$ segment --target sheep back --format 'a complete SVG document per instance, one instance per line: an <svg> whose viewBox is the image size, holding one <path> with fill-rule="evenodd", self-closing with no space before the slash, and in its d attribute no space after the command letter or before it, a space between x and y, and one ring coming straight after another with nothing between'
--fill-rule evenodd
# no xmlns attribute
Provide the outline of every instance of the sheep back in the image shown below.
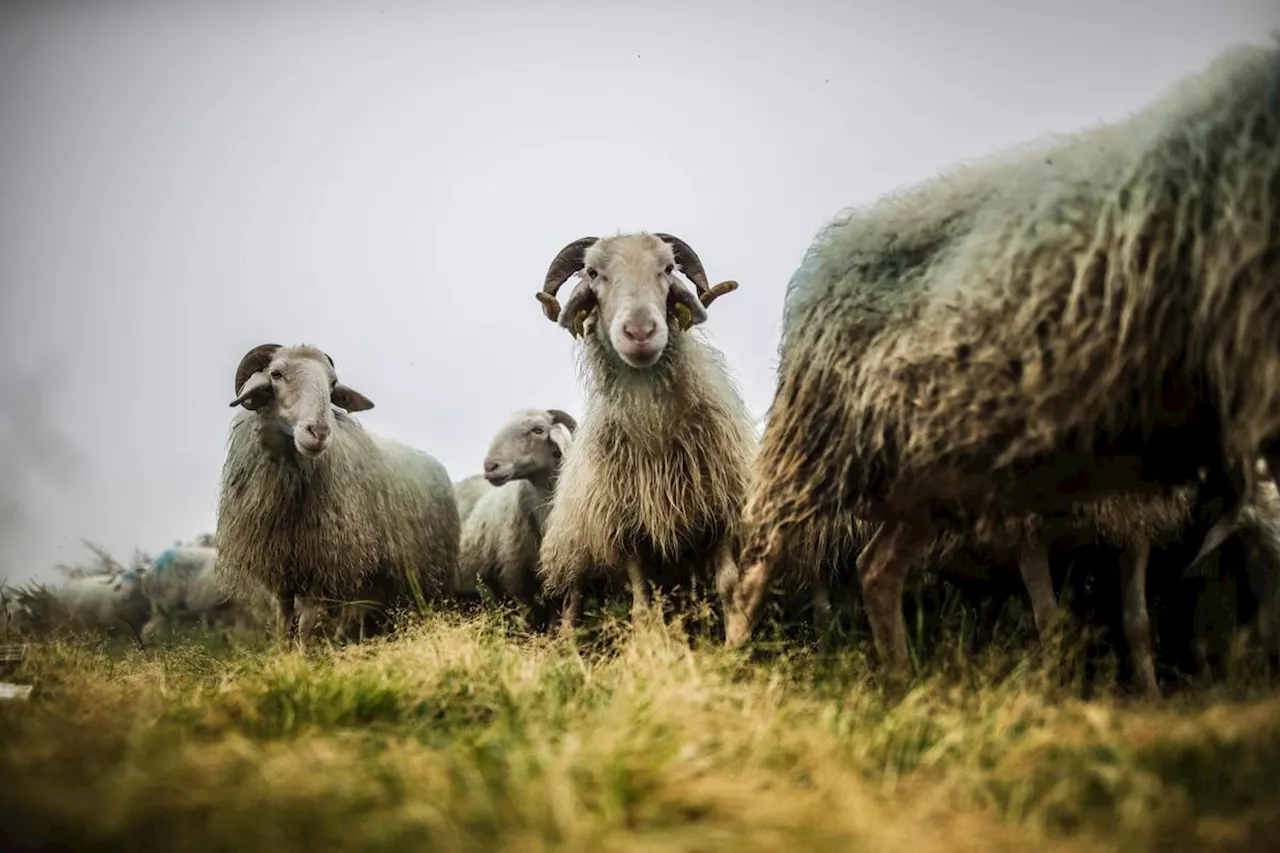
<svg viewBox="0 0 1280 853"><path fill-rule="evenodd" d="M760 480L748 518L767 527L747 545L753 558L778 531L800 524L812 513L886 519L925 509L936 519L1059 511L1109 491L1154 492L1154 482L1191 483L1199 467L1219 464L1219 450L1250 465L1262 438L1280 428L1276 396L1254 385L1258 371L1239 372L1280 324L1268 279L1276 276L1277 206L1272 189L1280 177L1280 111L1275 94L1280 52L1274 47L1235 50L1143 112L1124 122L1042 142L941 177L861 212L841 216L821 234L788 287L778 385L757 462Z"/></svg>
<svg viewBox="0 0 1280 853"><path fill-rule="evenodd" d="M460 522L465 524L468 517L478 501L486 494L494 490L494 486L488 482L482 474L477 474L455 483L453 487L458 507Z"/></svg>

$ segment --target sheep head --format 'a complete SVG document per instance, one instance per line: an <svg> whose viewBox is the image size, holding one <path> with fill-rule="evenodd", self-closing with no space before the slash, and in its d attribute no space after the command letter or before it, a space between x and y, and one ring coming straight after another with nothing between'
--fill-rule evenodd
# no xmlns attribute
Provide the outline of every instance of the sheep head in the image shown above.
<svg viewBox="0 0 1280 853"><path fill-rule="evenodd" d="M545 278L543 290L537 296L547 317L570 331L574 338L587 333L587 320L595 313L597 335L631 367L646 368L659 361L669 337L669 319L674 319L684 331L707 320L706 308L717 298L738 288L735 281L726 281L709 288L703 265L694 250L680 238L665 233L641 233L604 238L583 237L565 246L552 261ZM580 279L562 310L555 296L558 289L576 272ZM698 290L696 298L673 274L677 266Z"/></svg>
<svg viewBox="0 0 1280 853"><path fill-rule="evenodd" d="M521 409L512 414L493 438L484 460L484 476L493 486L501 486L513 480L528 480L548 482L554 480L577 425L572 417L559 409Z"/></svg>
<svg viewBox="0 0 1280 853"><path fill-rule="evenodd" d="M352 413L372 409L375 404L362 394L338 381L333 360L324 352L314 347L304 345L285 347L274 344L263 344L252 349L242 358L235 375L237 397L229 404L258 412L259 416L276 424L282 433L289 433L298 452L305 457L317 457L328 447L334 423L333 405Z"/></svg>

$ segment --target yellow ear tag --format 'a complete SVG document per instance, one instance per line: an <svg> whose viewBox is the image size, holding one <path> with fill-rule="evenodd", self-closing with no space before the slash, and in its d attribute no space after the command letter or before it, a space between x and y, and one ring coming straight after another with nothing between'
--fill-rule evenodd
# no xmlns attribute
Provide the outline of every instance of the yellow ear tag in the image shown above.
<svg viewBox="0 0 1280 853"><path fill-rule="evenodd" d="M692 313L690 308L682 302L676 302L673 309L675 313L682 331L686 331L692 326Z"/></svg>
<svg viewBox="0 0 1280 853"><path fill-rule="evenodd" d="M578 338L584 334L584 323L590 311L585 310L579 310L574 317L571 330L573 337Z"/></svg>

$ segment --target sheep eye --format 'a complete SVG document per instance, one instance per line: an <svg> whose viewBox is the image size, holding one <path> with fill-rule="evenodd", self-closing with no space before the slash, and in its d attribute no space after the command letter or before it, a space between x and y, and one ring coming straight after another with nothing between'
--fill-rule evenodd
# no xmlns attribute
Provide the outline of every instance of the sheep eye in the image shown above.
<svg viewBox="0 0 1280 853"><path fill-rule="evenodd" d="M593 268L588 268L587 271L588 277L593 280L597 278L598 272Z"/></svg>
<svg viewBox="0 0 1280 853"><path fill-rule="evenodd" d="M537 426L532 429L532 433L535 435L542 435L545 433L545 429L541 426Z"/></svg>
<svg viewBox="0 0 1280 853"><path fill-rule="evenodd" d="M283 375L281 371L277 369L270 370L270 378L275 380L279 380L283 378Z"/></svg>
<svg viewBox="0 0 1280 853"><path fill-rule="evenodd" d="M673 270L673 265L667 265L664 271L667 275L672 274Z"/></svg>

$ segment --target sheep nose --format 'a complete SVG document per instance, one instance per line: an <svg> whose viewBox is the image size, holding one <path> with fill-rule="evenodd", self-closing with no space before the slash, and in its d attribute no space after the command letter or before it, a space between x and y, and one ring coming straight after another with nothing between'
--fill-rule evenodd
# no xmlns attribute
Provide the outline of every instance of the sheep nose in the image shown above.
<svg viewBox="0 0 1280 853"><path fill-rule="evenodd" d="M499 468L499 463L495 461L486 461L484 464L484 472L487 474L493 473L495 471Z"/></svg>
<svg viewBox="0 0 1280 853"><path fill-rule="evenodd" d="M330 427L325 424L312 424L307 426L307 432L318 441L324 442L330 435Z"/></svg>
<svg viewBox="0 0 1280 853"><path fill-rule="evenodd" d="M623 327L623 333L629 341L638 344L643 344L649 341L653 336L657 329L657 322L650 318L638 323L625 323Z"/></svg>

